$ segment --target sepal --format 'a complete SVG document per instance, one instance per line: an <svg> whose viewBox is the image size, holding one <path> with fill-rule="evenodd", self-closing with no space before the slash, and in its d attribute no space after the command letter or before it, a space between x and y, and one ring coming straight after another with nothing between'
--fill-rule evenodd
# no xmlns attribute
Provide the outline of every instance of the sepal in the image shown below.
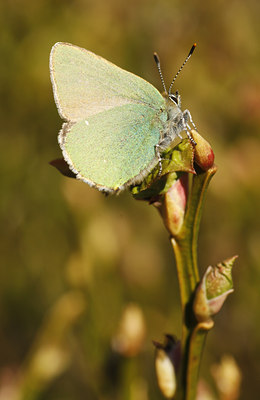
<svg viewBox="0 0 260 400"><path fill-rule="evenodd" d="M197 320L200 322L205 322L210 320L212 316L219 312L222 306L228 295L234 291L233 287L232 274L232 268L237 256L235 256L228 259L214 267L210 266L207 269L202 279L197 288L193 305L193 310Z"/></svg>

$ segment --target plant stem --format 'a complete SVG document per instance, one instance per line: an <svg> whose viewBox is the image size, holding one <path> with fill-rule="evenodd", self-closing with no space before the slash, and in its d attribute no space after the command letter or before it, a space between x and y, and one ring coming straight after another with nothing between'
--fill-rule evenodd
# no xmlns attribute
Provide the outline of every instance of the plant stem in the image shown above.
<svg viewBox="0 0 260 400"><path fill-rule="evenodd" d="M178 387L176 395L176 399L181 400L194 400L196 397L196 391L198 372L207 330L212 327L198 325L193 314L192 306L195 288L199 281L199 274L197 262L197 247L199 227L206 190L210 180L217 170L215 166L206 171L199 171L196 175L192 177L192 183L187 208L183 225L180 232L176 236L171 238L171 242L175 255L177 271L179 283L183 319L182 324L182 363L178 378Z"/></svg>

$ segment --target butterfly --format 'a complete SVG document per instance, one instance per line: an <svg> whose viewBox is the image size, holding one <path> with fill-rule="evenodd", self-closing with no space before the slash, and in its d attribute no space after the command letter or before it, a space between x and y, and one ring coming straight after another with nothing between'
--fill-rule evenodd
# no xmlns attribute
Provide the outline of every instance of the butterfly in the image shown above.
<svg viewBox="0 0 260 400"><path fill-rule="evenodd" d="M71 44L59 42L52 47L50 58L50 73L54 97L60 117L65 121L59 134L58 139L64 158L71 170L77 178L106 193L114 193L141 182L158 163L161 170L161 153L175 144L178 137L182 139L181 131L185 131L192 143L194 142L189 132L191 128L189 122L195 127L189 110L181 111L181 99L178 91L172 94L171 89L177 76L195 49L196 44L193 45L184 63L175 76L167 92L163 78L159 58L155 52L154 57L159 71L165 93L161 94L155 87L140 77L124 70L92 52Z"/></svg>

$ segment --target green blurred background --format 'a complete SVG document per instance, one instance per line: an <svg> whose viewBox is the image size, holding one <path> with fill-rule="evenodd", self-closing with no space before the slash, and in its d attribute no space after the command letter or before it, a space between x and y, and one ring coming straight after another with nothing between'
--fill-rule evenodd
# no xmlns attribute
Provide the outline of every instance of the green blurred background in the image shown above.
<svg viewBox="0 0 260 400"><path fill-rule="evenodd" d="M201 270L235 254L240 254L234 270L235 292L215 319L215 328L209 333L200 375L215 389L210 369L225 354L232 354L242 372L241 399L257 399L260 391L260 326L259 303L260 271L259 259L260 231L259 215L260 191L259 185L260 63L260 48L259 1L182 1L58 0L3 0L0 4L0 40L1 200L0 331L0 400L26 399L150 400L162 398L155 381L153 339L161 341L165 332L180 334L180 308L174 261L167 234L155 210L146 204L134 200L129 193L107 198L87 185L60 175L48 162L61 156L56 137L62 124L54 104L49 75L48 59L51 46L58 41L69 42L84 47L141 76L161 90L161 85L152 55L154 50L160 54L165 79L168 85L194 42L198 44L196 51L176 83L182 97L183 108L189 108L200 133L212 144L219 169L210 186L203 216L199 244L199 261ZM135 305L139 335L132 344L124 344L122 338L124 308L131 309L131 304Z"/></svg>

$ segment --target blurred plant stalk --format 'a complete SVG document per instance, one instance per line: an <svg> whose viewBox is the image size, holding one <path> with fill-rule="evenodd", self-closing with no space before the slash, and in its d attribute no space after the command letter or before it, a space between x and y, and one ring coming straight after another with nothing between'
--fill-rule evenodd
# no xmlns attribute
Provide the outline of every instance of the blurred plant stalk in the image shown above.
<svg viewBox="0 0 260 400"><path fill-rule="evenodd" d="M228 294L233 291L231 272L232 266L236 257L231 258L214 268L209 266L201 282L198 269L197 252L198 235L203 206L208 185L217 170L214 164L214 153L209 143L193 129L192 135L197 145L193 147L189 140L181 142L174 150L163 157L171 161L167 164L163 164L163 172L158 181L164 184L151 185L148 178L142 188L132 193L138 198L148 200L157 208L170 235L170 239L175 255L178 279L179 283L182 312L181 360L177 368L172 357L167 357L167 347L161 346L159 352L157 347L155 364L156 365L158 384L165 397L180 400L195 400L197 395L197 384L199 368L206 336L208 331L215 325L211 317L220 310ZM158 365L166 365L165 359L169 365L170 359L175 373L171 372L171 368L159 370ZM173 383L169 382L172 375ZM165 352L165 358L161 357Z"/></svg>
<svg viewBox="0 0 260 400"><path fill-rule="evenodd" d="M71 290L61 296L51 308L45 318L31 347L26 359L17 374L12 377L7 383L6 388L0 388L0 400L34 400L39 399L40 393L50 386L52 382L60 376L67 370L71 363L73 356L70 333L75 325L86 309L86 301L81 292L75 290Z"/></svg>

